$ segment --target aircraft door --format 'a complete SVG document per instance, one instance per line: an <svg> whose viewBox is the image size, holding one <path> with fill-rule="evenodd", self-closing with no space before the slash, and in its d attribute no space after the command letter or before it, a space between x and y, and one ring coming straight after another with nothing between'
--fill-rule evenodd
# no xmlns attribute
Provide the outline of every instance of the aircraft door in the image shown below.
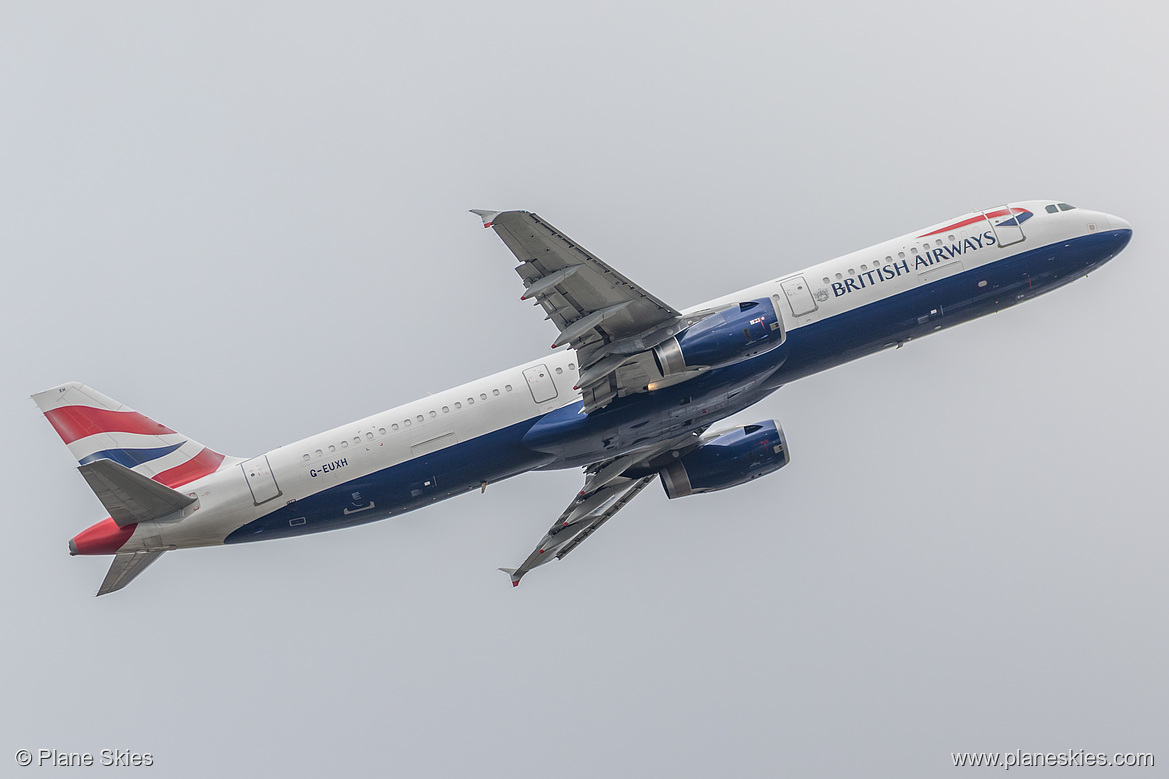
<svg viewBox="0 0 1169 779"><path fill-rule="evenodd" d="M542 403L554 399L558 393L550 372L545 364L539 364L523 371L523 373L535 402Z"/></svg>
<svg viewBox="0 0 1169 779"><path fill-rule="evenodd" d="M1003 206L984 213L995 235L999 246L1004 247L1023 241L1025 237L1020 224L1017 214L1013 213L1009 206Z"/></svg>
<svg viewBox="0 0 1169 779"><path fill-rule="evenodd" d="M816 311L818 306L812 295L807 283L803 276L796 276L781 282L781 286L786 296L793 316L799 317Z"/></svg>
<svg viewBox="0 0 1169 779"><path fill-rule="evenodd" d="M266 455L262 455L240 464L253 497L254 504L258 506L282 494L275 480Z"/></svg>

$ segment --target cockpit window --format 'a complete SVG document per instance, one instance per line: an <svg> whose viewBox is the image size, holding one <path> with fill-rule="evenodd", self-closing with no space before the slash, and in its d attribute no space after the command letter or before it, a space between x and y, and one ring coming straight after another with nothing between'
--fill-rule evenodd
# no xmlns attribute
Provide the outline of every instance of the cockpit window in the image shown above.
<svg viewBox="0 0 1169 779"><path fill-rule="evenodd" d="M1075 206L1070 205L1065 203L1060 203L1058 208L1062 211L1067 211L1075 209Z"/></svg>
<svg viewBox="0 0 1169 779"><path fill-rule="evenodd" d="M1058 209L1056 205L1052 204L1046 206L1046 211L1053 214L1058 212Z"/></svg>

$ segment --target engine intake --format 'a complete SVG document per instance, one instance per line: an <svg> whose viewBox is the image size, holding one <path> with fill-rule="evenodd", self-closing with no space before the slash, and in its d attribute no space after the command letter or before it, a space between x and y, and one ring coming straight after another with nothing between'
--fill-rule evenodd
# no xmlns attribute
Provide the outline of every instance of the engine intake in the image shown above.
<svg viewBox="0 0 1169 779"><path fill-rule="evenodd" d="M790 461L785 438L781 427L774 419L756 424L748 425L717 436L689 453L661 468L659 472L667 497L672 499L698 493L711 492L739 485L776 471Z"/></svg>
<svg viewBox="0 0 1169 779"><path fill-rule="evenodd" d="M781 321L771 298L761 298L740 303L735 307L714 314L653 348L653 355L657 366L664 378L702 367L720 367L765 353L781 345L785 336Z"/></svg>

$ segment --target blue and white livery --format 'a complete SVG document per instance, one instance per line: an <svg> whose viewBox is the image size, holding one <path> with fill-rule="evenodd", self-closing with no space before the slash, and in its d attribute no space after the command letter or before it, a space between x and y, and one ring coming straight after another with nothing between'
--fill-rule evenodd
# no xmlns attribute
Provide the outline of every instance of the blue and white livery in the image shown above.
<svg viewBox="0 0 1169 779"><path fill-rule="evenodd" d="M526 299L536 301L559 332L550 355L247 459L224 456L79 383L64 384L32 396L78 462L78 467L109 515L69 541L70 554L115 556L97 595L119 590L168 550L282 538L352 526L390 517L535 469L583 468L584 485L532 552L517 567L503 569L516 585L529 570L575 549L657 477L670 498L724 489L772 473L790 461L786 438L775 420L720 430L717 422L752 405L786 383L1030 299L1090 273L1118 254L1132 238L1130 225L1117 217L1052 201L1025 201L959 217L684 310L676 309L638 286L533 213L475 211L515 255Z"/></svg>

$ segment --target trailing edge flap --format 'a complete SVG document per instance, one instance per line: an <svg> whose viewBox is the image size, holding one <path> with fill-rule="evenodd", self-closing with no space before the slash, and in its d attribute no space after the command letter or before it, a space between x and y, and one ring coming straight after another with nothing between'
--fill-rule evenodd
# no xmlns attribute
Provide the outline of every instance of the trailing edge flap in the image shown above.
<svg viewBox="0 0 1169 779"><path fill-rule="evenodd" d="M163 550L154 552L128 553L117 554L96 595L99 596L122 589L141 573L163 554Z"/></svg>
<svg viewBox="0 0 1169 779"><path fill-rule="evenodd" d="M101 459L79 466L78 469L117 525L121 527L131 524L158 519L176 512L195 502L195 498L172 489L109 459Z"/></svg>
<svg viewBox="0 0 1169 779"><path fill-rule="evenodd" d="M508 574L514 586L518 586L520 579L529 571L554 559L561 559L587 539L657 477L657 471L648 467L659 457L670 452L684 453L700 444L703 427L638 451L597 463L585 468L586 483L531 553L518 568L499 568Z"/></svg>

